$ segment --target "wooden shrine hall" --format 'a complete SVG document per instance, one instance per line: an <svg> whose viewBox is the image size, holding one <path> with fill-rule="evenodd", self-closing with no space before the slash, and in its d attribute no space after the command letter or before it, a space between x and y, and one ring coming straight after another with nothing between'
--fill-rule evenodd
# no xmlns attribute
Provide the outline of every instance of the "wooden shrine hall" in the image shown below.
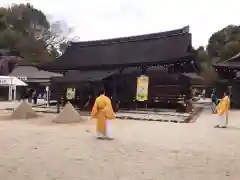
<svg viewBox="0 0 240 180"><path fill-rule="evenodd" d="M217 83L217 93L221 98L224 92L229 92L231 96L231 106L240 108L240 97L239 93L240 89L240 53L239 53L227 60L222 62L218 62L213 65L219 75L219 80Z"/></svg>
<svg viewBox="0 0 240 180"><path fill-rule="evenodd" d="M189 77L185 74L195 72L198 70L195 60L195 53L192 47L192 37L188 26L183 28L170 31L144 35L94 41L76 42L71 42L65 53L56 60L47 64L40 65L39 68L50 71L63 73L65 77L60 77L52 78L52 95L54 94L61 98L66 100L66 93L69 88L73 88L75 96L71 99L75 104L81 108L90 108L96 97L98 88L104 88L107 94L112 100L115 107L122 108L128 108L145 107L154 108L158 107L162 104L183 104L183 99L191 96L191 85ZM137 100L138 78L143 76L148 77L145 100Z"/></svg>

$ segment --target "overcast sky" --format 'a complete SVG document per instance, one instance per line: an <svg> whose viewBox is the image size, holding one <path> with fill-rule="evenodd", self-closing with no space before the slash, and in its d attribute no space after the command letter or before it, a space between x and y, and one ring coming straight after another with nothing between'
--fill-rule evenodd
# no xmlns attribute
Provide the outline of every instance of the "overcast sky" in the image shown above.
<svg viewBox="0 0 240 180"><path fill-rule="evenodd" d="M230 24L240 24L239 12L240 2L239 0L161 0L0 0L0 5L9 5L12 3L18 3L29 2L37 8L41 9L46 14L50 15L56 19L66 21L70 26L74 27L74 34L80 37L81 40L92 40L109 38L136 35L147 33L151 33L180 28L187 25L190 25L190 30L193 35L193 44L196 48L201 45L206 45L211 34Z"/></svg>

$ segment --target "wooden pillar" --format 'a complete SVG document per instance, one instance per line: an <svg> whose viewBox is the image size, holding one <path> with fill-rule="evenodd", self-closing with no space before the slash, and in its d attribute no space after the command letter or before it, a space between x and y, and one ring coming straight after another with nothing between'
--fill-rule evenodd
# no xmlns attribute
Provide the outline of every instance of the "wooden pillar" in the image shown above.
<svg viewBox="0 0 240 180"><path fill-rule="evenodd" d="M61 99L61 92L62 88L61 90L62 87L60 87L60 91L58 88L57 91L57 113L60 113L60 109Z"/></svg>
<svg viewBox="0 0 240 180"><path fill-rule="evenodd" d="M89 102L91 102L90 106L92 106L94 104L95 100L97 97L98 90L97 89L97 85L95 83L91 83L91 87L93 88L93 93L92 100Z"/></svg>
<svg viewBox="0 0 240 180"><path fill-rule="evenodd" d="M46 95L47 107L51 106L50 105L50 87L48 86L47 85L45 89L46 91Z"/></svg>
<svg viewBox="0 0 240 180"><path fill-rule="evenodd" d="M76 85L74 86L75 94L75 95L73 99L72 98L73 103L72 101L73 104L73 107L76 108Z"/></svg>
<svg viewBox="0 0 240 180"><path fill-rule="evenodd" d="M61 112L60 111L60 108L61 98L60 94L58 94L57 101L57 113Z"/></svg>
<svg viewBox="0 0 240 180"><path fill-rule="evenodd" d="M64 97L63 104L63 106L65 106L69 100L67 98L67 88L69 87L68 85L65 89L63 97Z"/></svg>
<svg viewBox="0 0 240 180"><path fill-rule="evenodd" d="M118 110L117 105L117 87L116 78L117 77L113 76L113 90L112 101L114 110L117 111Z"/></svg>
<svg viewBox="0 0 240 180"><path fill-rule="evenodd" d="M148 106L147 101L145 101L145 107L147 110Z"/></svg>
<svg viewBox="0 0 240 180"><path fill-rule="evenodd" d="M97 89L95 88L97 88L95 84L91 83L91 85L93 88L93 98L96 99L97 95Z"/></svg>

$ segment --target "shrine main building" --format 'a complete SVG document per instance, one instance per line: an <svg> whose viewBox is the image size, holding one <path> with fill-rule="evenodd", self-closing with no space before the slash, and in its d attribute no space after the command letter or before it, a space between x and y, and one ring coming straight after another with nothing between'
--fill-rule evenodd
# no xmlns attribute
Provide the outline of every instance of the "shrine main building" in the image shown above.
<svg viewBox="0 0 240 180"><path fill-rule="evenodd" d="M111 39L91 41L75 42L70 42L64 54L54 61L46 64L40 65L40 69L63 73L65 77L57 77L52 79L52 93L58 94L62 98L66 98L64 94L68 88L72 88L76 89L76 96L74 102L80 107L86 106L86 102L88 98L97 96L97 89L104 87L108 96L112 98L113 104L117 103L119 108L129 108L137 106L155 107L162 103L177 103L190 95L191 81L194 73L199 70L195 60L195 52L192 46L192 37L188 26L182 28L164 32L127 37ZM136 98L137 78L144 75L148 78L147 92L147 97L143 102L139 102Z"/></svg>

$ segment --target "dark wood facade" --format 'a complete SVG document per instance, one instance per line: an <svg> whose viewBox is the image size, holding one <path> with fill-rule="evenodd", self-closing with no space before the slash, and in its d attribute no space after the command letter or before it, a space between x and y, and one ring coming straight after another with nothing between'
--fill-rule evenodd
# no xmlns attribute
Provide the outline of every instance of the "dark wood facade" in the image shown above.
<svg viewBox="0 0 240 180"><path fill-rule="evenodd" d="M52 90L59 93L60 89L66 89L66 87L78 87L79 91L76 99L87 99L87 94L95 96L98 88L104 87L108 96L112 98L114 104L117 103L121 107L133 107L137 105L148 107L154 107L155 105L163 102L168 103L176 102L190 94L189 88L191 84L189 78L183 75L184 72L193 72L197 70L194 53L191 41L191 34L188 27L166 32L129 37L95 41L71 43L64 54L55 61L47 64L40 65L39 68L51 71L60 72L65 74L64 78L52 78ZM137 103L135 99L136 93L137 77L141 75L145 75L149 76L149 88L148 101L141 103Z"/></svg>
<svg viewBox="0 0 240 180"><path fill-rule="evenodd" d="M238 53L238 54L231 58L225 61L216 63L213 65L219 75L219 80L216 85L218 96L222 97L224 92L229 92L231 96L231 101L232 107L240 107L240 96L239 92L240 88L240 53Z"/></svg>

